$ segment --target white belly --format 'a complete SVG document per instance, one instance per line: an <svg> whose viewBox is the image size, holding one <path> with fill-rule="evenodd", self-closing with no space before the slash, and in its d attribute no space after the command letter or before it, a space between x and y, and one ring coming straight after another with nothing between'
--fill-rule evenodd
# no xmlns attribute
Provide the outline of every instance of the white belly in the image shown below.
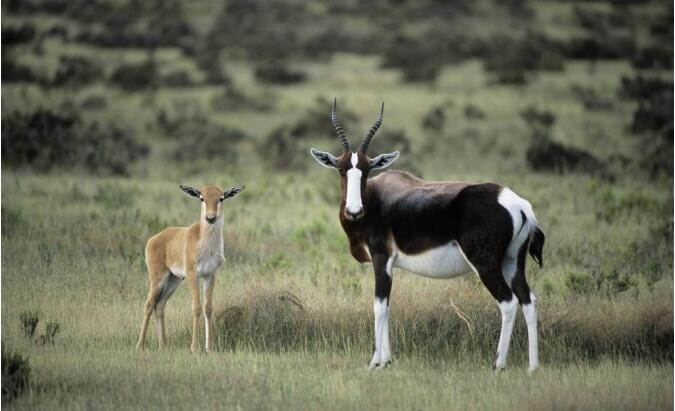
<svg viewBox="0 0 675 411"><path fill-rule="evenodd" d="M468 273L473 270L467 261L457 242L454 240L447 244L418 254L410 255L405 254L401 251L397 249L394 266L407 270L420 275L435 278L451 278L460 276Z"/></svg>

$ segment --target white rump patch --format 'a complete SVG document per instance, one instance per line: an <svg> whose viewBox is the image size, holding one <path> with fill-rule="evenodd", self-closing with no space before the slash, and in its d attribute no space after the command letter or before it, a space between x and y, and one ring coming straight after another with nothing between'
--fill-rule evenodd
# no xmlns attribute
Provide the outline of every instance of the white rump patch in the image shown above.
<svg viewBox="0 0 675 411"><path fill-rule="evenodd" d="M505 187L499 195L498 201L509 213L511 217L513 228L512 239L508 247L502 263L502 273L506 282L510 286L515 275L516 271L517 258L519 249L529 238L531 230L531 226L537 224L535 216L530 203L516 194L510 189ZM526 216L527 221L523 221L522 213Z"/></svg>
<svg viewBox="0 0 675 411"><path fill-rule="evenodd" d="M394 266L404 269L423 276L435 278L454 278L471 272L473 268L464 255L458 243L454 240L446 245L431 249L418 254L408 255L397 249Z"/></svg>
<svg viewBox="0 0 675 411"><path fill-rule="evenodd" d="M361 185L362 171L356 167L358 160L358 153L353 153L351 157L351 163L353 167L347 171L347 185L346 208L349 213L353 214L357 214L361 212L363 208L361 196Z"/></svg>

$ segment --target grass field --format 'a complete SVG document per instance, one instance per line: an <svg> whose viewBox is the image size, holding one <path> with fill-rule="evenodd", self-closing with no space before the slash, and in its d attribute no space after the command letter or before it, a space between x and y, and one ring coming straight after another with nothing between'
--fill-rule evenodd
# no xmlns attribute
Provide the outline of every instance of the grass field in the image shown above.
<svg viewBox="0 0 675 411"><path fill-rule="evenodd" d="M101 80L73 88L22 82L2 83L2 117L43 107L58 112L76 111L87 120L123 125L151 148L148 156L130 164L125 177L60 166L43 173L29 166L2 166L2 346L30 358L30 389L4 405L11 409L399 409L404 410L491 409L495 410L673 409L673 176L648 177L636 164L645 146L628 131L637 103L618 97L622 79L635 71L626 60L567 61L563 71L540 71L522 86L498 84L477 59L444 66L434 83L403 82L400 70L381 67L379 56L337 53L328 59L296 62L291 66L306 73L306 81L286 86L260 84L249 60L233 57L224 63L234 85L245 94L240 106L220 105L225 87L202 84L127 92ZM337 153L340 144L330 131L288 140L286 149L266 150L272 131L316 113L328 125L328 101L337 95L341 112L357 115L346 127L354 145L374 119L380 101L385 101L384 125L372 143L379 150L403 149L397 168L412 170L430 180L492 181L506 185L531 202L546 236L543 269L528 259L527 280L538 298L541 369L527 376L527 337L523 316L518 313L506 371L492 373L500 325L499 309L475 275L449 281L427 279L399 270L394 273L391 322L392 367L368 372L373 343L373 276L370 265L361 266L349 255L346 238L338 222L339 177L317 165L308 153L310 147ZM247 189L225 206L225 264L218 272L215 291L216 326L215 353L190 354L190 294L183 284L166 306L168 348L159 352L153 319L144 353L135 351L148 284L143 253L146 239L167 226L187 226L198 219L199 203L180 192L178 185L247 185ZM548 132L552 140L582 149L607 163L612 176L584 172L536 173L524 161L534 131L521 113L533 107L556 115ZM12 58L46 75L57 72L60 55L84 55L102 64L107 77L118 65L146 60L146 50L95 47L90 44L46 38L39 51L20 45ZM235 157L199 157L200 134L181 127L176 137L160 118L163 112L179 122L198 112L197 126L230 127L246 132L243 141L223 142ZM533 8L552 34L571 35L572 10L566 2L542 2ZM152 51L162 74L179 68L198 80L205 75L177 48L161 47ZM3 25L32 22L41 30L63 23L76 33L87 26L57 17L3 15ZM46 335L49 321L61 326L54 338L41 342L23 335L21 315L38 311L37 336ZM427 115L440 106L445 114L443 126L436 130L422 126ZM604 108L588 109L579 98L579 89L593 91ZM210 19L202 3L187 8L194 23ZM672 81L672 71L655 69L650 75ZM292 167L279 167L278 156L292 156ZM175 160L180 146L193 157Z"/></svg>

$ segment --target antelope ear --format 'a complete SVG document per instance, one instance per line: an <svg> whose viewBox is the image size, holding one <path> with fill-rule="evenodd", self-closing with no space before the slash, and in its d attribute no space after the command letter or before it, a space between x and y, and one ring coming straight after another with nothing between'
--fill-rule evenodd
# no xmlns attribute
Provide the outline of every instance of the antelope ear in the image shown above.
<svg viewBox="0 0 675 411"><path fill-rule="evenodd" d="M193 197L200 198L201 194L200 191L194 188L187 186L183 185L179 185L180 189L186 193L187 194Z"/></svg>
<svg viewBox="0 0 675 411"><path fill-rule="evenodd" d="M223 195L224 199L232 198L240 194L245 188L245 186L235 186L237 187L233 187L225 192Z"/></svg>
<svg viewBox="0 0 675 411"><path fill-rule="evenodd" d="M316 159L318 163L325 167L330 168L337 168L337 160L334 156L329 153L320 151L312 148L310 151L312 156Z"/></svg>
<svg viewBox="0 0 675 411"><path fill-rule="evenodd" d="M380 155L372 159L370 167L371 170L376 170L388 167L398 158L400 153L397 151L394 152Z"/></svg>

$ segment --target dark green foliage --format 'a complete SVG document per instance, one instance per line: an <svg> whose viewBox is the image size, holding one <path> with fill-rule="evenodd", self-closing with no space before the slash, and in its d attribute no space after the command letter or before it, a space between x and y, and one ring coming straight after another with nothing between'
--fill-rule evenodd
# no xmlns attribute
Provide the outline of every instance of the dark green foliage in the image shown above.
<svg viewBox="0 0 675 411"><path fill-rule="evenodd" d="M566 54L567 58L586 60L613 59L629 59L633 57L636 51L636 47L635 42L632 38L618 35L611 35L607 34L603 36L599 35L595 36L574 38L568 41L565 46Z"/></svg>
<svg viewBox="0 0 675 411"><path fill-rule="evenodd" d="M55 168L80 169L96 173L123 175L127 174L129 165L147 156L149 150L147 146L137 142L132 133L112 124L103 124L96 122L84 123L75 115L39 109L29 113L13 113L4 116L2 123L2 159L4 164L11 167L28 166L37 171L45 172Z"/></svg>
<svg viewBox="0 0 675 411"><path fill-rule="evenodd" d="M190 76L186 71L179 70L171 72L166 75L162 76L160 80L161 85L168 87L188 87L196 85Z"/></svg>
<svg viewBox="0 0 675 411"><path fill-rule="evenodd" d="M170 156L171 160L189 163L217 159L224 165L236 162L237 156L237 144L250 138L242 131L238 129L213 123L210 119L199 113L185 111L171 114L165 110L160 110L157 116L157 123L164 135L169 138L177 141L177 145L171 152Z"/></svg>
<svg viewBox="0 0 675 411"><path fill-rule="evenodd" d="M543 127L548 129L554 125L556 119L554 114L547 110L541 110L533 106L529 106L520 113L522 119L531 127Z"/></svg>
<svg viewBox="0 0 675 411"><path fill-rule="evenodd" d="M445 124L445 114L444 107L440 106L431 109L424 117L422 121L422 127L427 130L438 131L442 130Z"/></svg>
<svg viewBox="0 0 675 411"><path fill-rule="evenodd" d="M571 93L577 98L579 99L585 109L590 111L597 110L611 110L614 106L613 101L602 96L601 94L592 88L583 86L576 84L571 84L570 89Z"/></svg>
<svg viewBox="0 0 675 411"><path fill-rule="evenodd" d="M150 60L144 63L123 65L114 70L111 76L110 81L117 86L127 91L136 91L156 87L158 82L158 75L156 66L152 60Z"/></svg>
<svg viewBox="0 0 675 411"><path fill-rule="evenodd" d="M403 79L410 82L421 81L431 81L435 80L442 66L446 61L446 57L443 52L447 46L431 33L427 33L416 37L400 35L394 38L385 51L382 66L386 68L400 68L403 72Z"/></svg>
<svg viewBox="0 0 675 411"><path fill-rule="evenodd" d="M29 386L31 370L28 359L23 357L20 353L7 350L3 342L2 347L2 401L7 402L11 401L17 397Z"/></svg>
<svg viewBox="0 0 675 411"><path fill-rule="evenodd" d="M593 174L597 173L602 174L605 170L605 164L590 153L584 150L574 147L567 146L547 139L535 139L535 142L530 145L526 153L526 157L529 167L536 171L547 171L562 174L576 171Z"/></svg>
<svg viewBox="0 0 675 411"><path fill-rule="evenodd" d="M538 70L549 71L559 71L564 69L564 57L561 51L562 45L540 33L531 31L519 38L515 38L508 35L500 34L494 36L490 39L486 54L483 60L485 70L494 73L496 82L507 84L522 84L526 83L531 73Z"/></svg>
<svg viewBox="0 0 675 411"><path fill-rule="evenodd" d="M35 333L39 320L39 311L28 311L21 313L20 318L21 323L24 336L30 339L34 338Z"/></svg>
<svg viewBox="0 0 675 411"><path fill-rule="evenodd" d="M85 85L102 78L102 71L98 64L87 58L79 56L61 56L59 60L59 65L54 78L51 84L55 86L72 86Z"/></svg>
<svg viewBox="0 0 675 411"><path fill-rule="evenodd" d="M291 136L297 139L324 137L337 143L337 137L330 121L330 110L332 102L323 97L317 97L312 105L311 109L307 110L290 128L290 132ZM353 138L362 134L360 130L356 129L358 122L358 116L348 105L341 101L339 105L338 117L340 122L345 129L348 135ZM357 144L355 139L352 144Z"/></svg>
<svg viewBox="0 0 675 411"><path fill-rule="evenodd" d="M484 119L486 115L485 116L485 112L478 107L472 104L467 104L464 108L464 114L467 119L478 120Z"/></svg>
<svg viewBox="0 0 675 411"><path fill-rule="evenodd" d="M306 144L294 136L292 126L287 124L283 124L271 132L258 147L258 152L263 159L265 164L273 169L286 170L302 170L308 165L308 159L302 154L306 153Z"/></svg>
<svg viewBox="0 0 675 411"><path fill-rule="evenodd" d="M215 20L212 31L208 34L214 46L220 48L227 47L252 59L260 60L273 59L281 59L295 55L300 48L300 42L295 27L302 26L308 19L310 15L309 8L305 4L298 2L251 0L233 0L226 2L222 12Z"/></svg>
<svg viewBox="0 0 675 411"><path fill-rule="evenodd" d="M256 68L254 73L256 78L261 81L267 83L272 84L287 85L299 83L305 81L305 73L301 71L289 69L283 62L277 61L260 65Z"/></svg>
<svg viewBox="0 0 675 411"><path fill-rule="evenodd" d="M673 51L671 46L670 48L659 46L649 46L638 50L636 54L631 60L631 64L638 69L668 69L673 67Z"/></svg>
<svg viewBox="0 0 675 411"><path fill-rule="evenodd" d="M7 56L3 56L1 66L2 64L1 72L3 83L20 82L27 82L46 83L46 80L34 72L30 67L11 61Z"/></svg>
<svg viewBox="0 0 675 411"><path fill-rule="evenodd" d="M3 27L1 36L2 42L2 47L10 47L29 42L35 38L36 32L35 26L29 23L25 23L19 26L15 26Z"/></svg>
<svg viewBox="0 0 675 411"><path fill-rule="evenodd" d="M61 328L59 323L56 321L50 321L46 323L44 338L45 343L52 344L52 346L55 342L56 337L59 333Z"/></svg>
<svg viewBox="0 0 675 411"><path fill-rule="evenodd" d="M622 77L621 82L621 86L619 93L622 97L638 101L649 100L653 96L657 96L673 88L673 83L670 81L664 80L660 78L644 76L639 74L632 77Z"/></svg>
<svg viewBox="0 0 675 411"><path fill-rule="evenodd" d="M626 77L622 78L622 82L620 94L626 98L634 100L639 104L633 114L630 130L639 140L642 146L640 162L643 168L654 178L664 175L673 176L673 86L671 82L656 78L645 77L638 75L632 78Z"/></svg>

